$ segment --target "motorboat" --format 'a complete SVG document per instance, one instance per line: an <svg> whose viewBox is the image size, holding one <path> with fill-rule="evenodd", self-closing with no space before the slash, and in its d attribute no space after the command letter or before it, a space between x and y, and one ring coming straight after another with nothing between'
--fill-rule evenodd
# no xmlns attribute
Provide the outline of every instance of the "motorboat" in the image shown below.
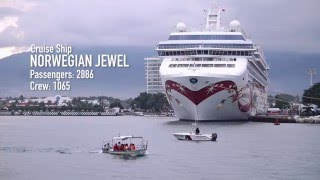
<svg viewBox="0 0 320 180"><path fill-rule="evenodd" d="M135 136L131 135L133 136L121 136L113 137L111 141L107 141L103 143L102 148L103 153L107 153L115 155L132 156L143 156L145 155L147 150L148 142L143 139L143 137L139 136Z"/></svg>
<svg viewBox="0 0 320 180"><path fill-rule="evenodd" d="M134 116L144 116L143 112L134 112Z"/></svg>
<svg viewBox="0 0 320 180"><path fill-rule="evenodd" d="M176 133L172 133L178 140L193 141L216 141L217 137L217 135L216 133L208 134L201 134L199 129L196 125L192 125L194 126L191 132L184 132Z"/></svg>
<svg viewBox="0 0 320 180"><path fill-rule="evenodd" d="M172 133L178 140L195 141L216 141L217 137L217 134L216 133L210 134L197 134L193 132L187 133L183 133L183 132L181 133Z"/></svg>

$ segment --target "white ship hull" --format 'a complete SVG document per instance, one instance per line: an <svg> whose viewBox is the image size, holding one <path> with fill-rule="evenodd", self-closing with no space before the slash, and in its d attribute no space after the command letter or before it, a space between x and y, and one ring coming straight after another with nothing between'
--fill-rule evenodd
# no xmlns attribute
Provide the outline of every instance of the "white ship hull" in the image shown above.
<svg viewBox="0 0 320 180"><path fill-rule="evenodd" d="M245 58L237 61L237 69L232 69L230 73L226 70L221 73L214 73L214 69L206 71L200 69L196 70L191 68L182 70L181 72L168 72L168 63L171 63L170 60L164 60L160 70L160 74L167 98L175 113L179 118L181 120L217 121L238 120L247 120L250 115L254 115L258 112L264 111L266 107L266 93L254 85L248 75L247 65L247 61ZM197 82L192 83L191 79Z"/></svg>
<svg viewBox="0 0 320 180"><path fill-rule="evenodd" d="M240 86L235 81L236 79L232 81L223 78L205 77L200 77L194 76L192 77L177 77L163 78L163 83L168 87L165 87L166 91L167 98L178 117L182 120L198 120L202 121L219 120L247 120L250 112L250 91L249 87L243 89L240 94L233 90L235 87L228 87L235 84L231 82L235 82L236 86ZM187 93L194 93L188 96L181 91L173 89L168 86L178 86L181 85L190 84L189 87L182 87L186 91L191 90ZM209 85L210 83L214 84L219 87L215 87L217 92L213 94L209 92ZM194 78L198 79L198 83L195 85L193 85L189 82L190 78ZM239 98L239 96L243 96L244 93L246 97ZM246 83L243 83L242 87L245 86ZM200 97L204 95L203 99ZM239 100L236 99L240 98Z"/></svg>

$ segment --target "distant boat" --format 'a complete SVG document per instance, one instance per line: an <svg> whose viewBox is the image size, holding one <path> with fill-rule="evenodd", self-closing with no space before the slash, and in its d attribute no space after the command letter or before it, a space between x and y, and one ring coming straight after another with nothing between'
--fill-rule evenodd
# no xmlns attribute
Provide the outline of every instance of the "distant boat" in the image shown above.
<svg viewBox="0 0 320 180"><path fill-rule="evenodd" d="M134 112L134 115L137 116L144 116L143 112Z"/></svg>

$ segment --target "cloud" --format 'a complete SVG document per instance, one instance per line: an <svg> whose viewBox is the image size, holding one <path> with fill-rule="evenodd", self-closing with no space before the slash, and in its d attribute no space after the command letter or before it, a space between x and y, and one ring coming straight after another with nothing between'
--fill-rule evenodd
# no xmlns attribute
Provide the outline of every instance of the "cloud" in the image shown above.
<svg viewBox="0 0 320 180"><path fill-rule="evenodd" d="M21 13L21 11L17 9L8 7L1 7L0 5L0 15L1 17L6 16L11 16L20 15Z"/></svg>
<svg viewBox="0 0 320 180"><path fill-rule="evenodd" d="M0 48L0 59L2 59L6 57L10 56L14 54L22 53L23 52L27 52L29 49L29 47L25 47L21 46L23 47L19 46L21 47L11 46L13 47L6 47Z"/></svg>
<svg viewBox="0 0 320 180"><path fill-rule="evenodd" d="M23 30L20 26L20 21L19 23L20 18L25 16L25 13L33 9L36 5L35 1L21 0L17 0L13 1L9 0L2 0L0 4L0 55L0 59L7 57L11 55L27 51L26 43L24 38L24 34L25 34Z"/></svg>
<svg viewBox="0 0 320 180"><path fill-rule="evenodd" d="M32 9L37 6L37 2L34 0L1 0L0 7L1 11L2 10L7 8L11 13L13 9L20 11L27 12L25 11L30 11Z"/></svg>
<svg viewBox="0 0 320 180"><path fill-rule="evenodd" d="M0 19L0 33L1 33L7 29L8 28L12 27L16 28L18 27L17 22L19 18L16 16L7 16L5 17Z"/></svg>
<svg viewBox="0 0 320 180"><path fill-rule="evenodd" d="M100 45L151 45L155 46L158 41L167 37L174 24L183 16L187 19L186 13L178 13L177 10L184 11L188 11L193 8L190 6L182 9L173 7L179 7L178 3L171 3L172 7L167 7L164 2L152 2L139 0L135 1L99 1L99 0L79 2L77 1L67 1L69 2L59 1L45 1L38 5L38 8L25 14L21 19L21 26L25 32L27 42L50 43L65 42L75 44ZM167 16L172 16L169 18L162 18ZM180 0L176 2L184 2ZM196 4L194 0L192 4ZM160 37L161 33L164 37Z"/></svg>
<svg viewBox="0 0 320 180"><path fill-rule="evenodd" d="M21 30L18 25L19 17L17 16L6 16L0 19L0 59L11 55L16 53L20 53L20 50L25 49L24 45L23 47L24 41L24 31Z"/></svg>
<svg viewBox="0 0 320 180"><path fill-rule="evenodd" d="M320 44L316 39L320 36L320 24L317 18L320 14L317 7L320 7L320 1L315 0L299 1L292 1L288 0L276 1L270 0L272 1L250 1L250 6L244 7L241 12L237 12L236 15L240 17L243 25L245 26L254 41L262 44L266 48L273 51L284 51L313 52L319 52Z"/></svg>
<svg viewBox="0 0 320 180"><path fill-rule="evenodd" d="M206 9L210 4L209 2L196 0L177 0L173 1L167 0L158 1L140 0L111 0L107 1L103 0L82 0L84 1L72 0L67 1L61 0L47 0L43 1L33 0L16 0L14 4L7 0L0 8L12 8L2 12L2 14L13 15L18 17L16 24L21 32L22 30L24 35L23 42L26 45L33 43L45 44L68 43L72 45L101 46L111 45L118 46L156 46L158 41L167 39L169 34L173 27L177 22L185 22L188 26L200 28L201 24L204 24L204 16L203 9ZM286 0L278 1L274 0L262 1L249 0L245 1L230 0L224 2L221 6L226 9L222 21L225 24L234 19L238 19L246 31L252 38L254 42L260 43L265 50L281 51L318 52L320 45L319 41L317 40L320 35L320 24L318 20L319 13L317 9L320 5L319 0L293 1ZM6 43L13 44L18 43L14 37L11 42L5 41Z"/></svg>

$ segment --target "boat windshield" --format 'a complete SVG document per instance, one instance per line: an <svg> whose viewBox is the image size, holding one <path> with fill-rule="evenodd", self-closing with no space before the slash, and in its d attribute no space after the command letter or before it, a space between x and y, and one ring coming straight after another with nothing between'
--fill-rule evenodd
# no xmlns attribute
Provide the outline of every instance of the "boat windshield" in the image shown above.
<svg viewBox="0 0 320 180"><path fill-rule="evenodd" d="M112 145L121 143L119 144L130 144L132 143L138 145L145 146L143 145L147 144L147 141L144 141L143 137L135 136L120 136L118 137L114 137L110 143Z"/></svg>
<svg viewBox="0 0 320 180"><path fill-rule="evenodd" d="M139 139L143 140L143 138L142 137L128 136L121 136L117 137L114 137L113 140L118 141L122 141L127 140L130 139L128 140L133 139Z"/></svg>
<svg viewBox="0 0 320 180"><path fill-rule="evenodd" d="M117 147L117 148L125 150L125 147L130 148L128 147L134 146L134 149L138 150L142 149L146 149L147 147L148 142L144 140L143 141L143 137L127 136L120 136L116 137L113 137L111 143L109 140L109 146L115 148L116 145ZM106 144L105 142L104 144Z"/></svg>

